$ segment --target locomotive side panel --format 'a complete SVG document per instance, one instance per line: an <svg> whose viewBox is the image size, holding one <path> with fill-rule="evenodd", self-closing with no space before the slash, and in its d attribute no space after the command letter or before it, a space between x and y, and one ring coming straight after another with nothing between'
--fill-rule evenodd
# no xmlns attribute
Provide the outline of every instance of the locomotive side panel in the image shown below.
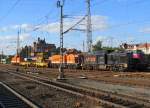
<svg viewBox="0 0 150 108"><path fill-rule="evenodd" d="M84 69L93 70L96 66L97 62L96 64L96 56L91 54L87 54L85 55L84 56L84 63L82 68Z"/></svg>
<svg viewBox="0 0 150 108"><path fill-rule="evenodd" d="M83 61L84 58L83 57L81 54L70 54L66 55L67 57L67 62L66 60L67 66L68 68L73 69L77 69L81 68Z"/></svg>
<svg viewBox="0 0 150 108"><path fill-rule="evenodd" d="M86 54L84 57L85 61L83 66L84 66L85 69L96 70L106 70L107 59L107 55L106 52L102 51L98 51L100 52L94 52L91 54Z"/></svg>
<svg viewBox="0 0 150 108"><path fill-rule="evenodd" d="M19 56L15 55L17 56L14 56L11 60L11 64L18 65L24 60Z"/></svg>
<svg viewBox="0 0 150 108"><path fill-rule="evenodd" d="M54 55L50 57L49 58L50 62L49 67L52 68L58 68L60 64L62 59L61 55ZM64 66L66 64L67 60L67 59L66 55L63 56L63 60Z"/></svg>

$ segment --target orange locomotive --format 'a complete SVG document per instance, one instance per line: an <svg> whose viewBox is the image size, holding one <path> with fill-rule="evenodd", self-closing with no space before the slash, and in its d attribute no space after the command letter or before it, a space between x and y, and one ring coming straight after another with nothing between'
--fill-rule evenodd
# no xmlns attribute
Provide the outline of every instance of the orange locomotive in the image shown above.
<svg viewBox="0 0 150 108"><path fill-rule="evenodd" d="M49 67L52 68L58 68L62 60L62 59L61 55L54 55L50 57L49 58L49 62L50 60ZM67 62L66 59L66 55L64 55L63 58L63 63L65 64Z"/></svg>
<svg viewBox="0 0 150 108"><path fill-rule="evenodd" d="M83 60L83 58L82 54L64 54L63 56L63 60L64 68L68 68L73 69L81 68ZM61 62L61 55L54 55L49 58L50 62L49 67L52 68L58 68Z"/></svg>
<svg viewBox="0 0 150 108"><path fill-rule="evenodd" d="M11 59L11 64L19 65L23 60L20 56L16 55Z"/></svg>

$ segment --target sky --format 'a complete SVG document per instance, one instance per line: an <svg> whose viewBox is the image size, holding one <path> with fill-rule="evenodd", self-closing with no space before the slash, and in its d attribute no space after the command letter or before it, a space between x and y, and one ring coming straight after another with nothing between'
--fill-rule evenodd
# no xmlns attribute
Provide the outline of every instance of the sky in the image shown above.
<svg viewBox="0 0 150 108"><path fill-rule="evenodd" d="M60 12L60 8L57 8L57 0L0 0L0 41L1 39L0 46L0 50L4 50L4 54L16 54L16 48L17 32L21 27L20 39L21 37L20 46L22 47L26 45L33 45L33 43L39 37L43 39L45 38L47 43L56 44L57 48L59 45L59 32ZM150 16L149 12L150 8L150 0L91 0L91 5L92 33L93 45L99 40L103 40L103 46L112 46L116 47L120 45L120 44L124 42L131 43L142 43L150 41ZM86 0L65 0L64 7L64 15L69 17L64 19L64 31L65 31L77 22L86 15ZM64 47L69 48L76 48L80 50L84 49L82 48L83 40L86 44L86 32L82 31L70 31L64 35ZM86 22L85 19L82 23L74 28L86 29Z"/></svg>

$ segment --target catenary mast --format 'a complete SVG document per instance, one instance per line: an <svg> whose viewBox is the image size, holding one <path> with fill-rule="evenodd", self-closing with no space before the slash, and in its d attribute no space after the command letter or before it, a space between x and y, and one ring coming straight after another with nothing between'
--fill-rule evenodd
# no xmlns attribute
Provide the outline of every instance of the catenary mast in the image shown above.
<svg viewBox="0 0 150 108"><path fill-rule="evenodd" d="M20 39L21 27L18 31L17 42L17 56L20 56Z"/></svg>
<svg viewBox="0 0 150 108"><path fill-rule="evenodd" d="M92 50L92 30L91 17L91 11L90 6L91 8L90 1L91 0L86 0L87 6L87 52L91 52Z"/></svg>
<svg viewBox="0 0 150 108"><path fill-rule="evenodd" d="M63 63L63 17L64 19L63 10L65 0L64 2L64 0L62 1L58 0L57 3L57 7L60 8L60 51L61 59L60 63L61 61L59 69L59 74L58 79L63 79L64 77Z"/></svg>

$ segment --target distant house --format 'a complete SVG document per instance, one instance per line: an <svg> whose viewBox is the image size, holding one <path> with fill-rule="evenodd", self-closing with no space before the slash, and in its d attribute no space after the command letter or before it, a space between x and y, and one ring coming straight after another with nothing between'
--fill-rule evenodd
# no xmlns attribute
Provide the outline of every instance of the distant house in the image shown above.
<svg viewBox="0 0 150 108"><path fill-rule="evenodd" d="M144 52L146 54L150 54L150 43L146 43L136 44L127 44L125 43L121 45L122 48L128 50L140 50Z"/></svg>

